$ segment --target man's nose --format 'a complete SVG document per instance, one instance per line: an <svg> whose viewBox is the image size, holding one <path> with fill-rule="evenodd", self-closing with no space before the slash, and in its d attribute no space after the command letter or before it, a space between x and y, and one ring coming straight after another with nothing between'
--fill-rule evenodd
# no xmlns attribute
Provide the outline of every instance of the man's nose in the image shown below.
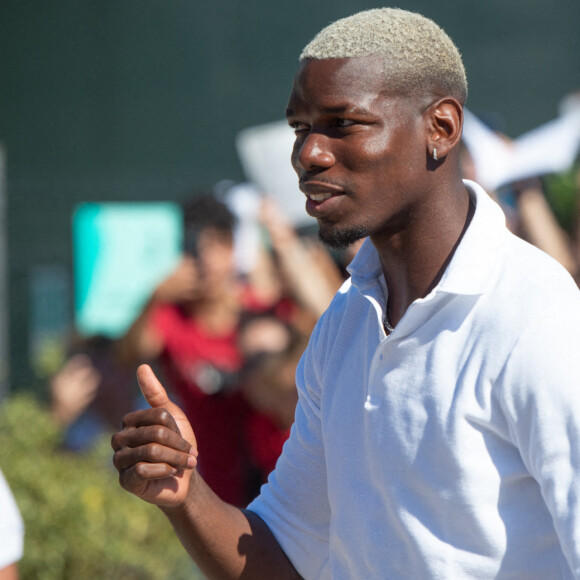
<svg viewBox="0 0 580 580"><path fill-rule="evenodd" d="M325 169L331 167L335 162L335 157L331 150L330 138L320 133L312 132L302 139L297 139L294 147L293 156L293 163L296 170L309 171L317 169Z"/></svg>

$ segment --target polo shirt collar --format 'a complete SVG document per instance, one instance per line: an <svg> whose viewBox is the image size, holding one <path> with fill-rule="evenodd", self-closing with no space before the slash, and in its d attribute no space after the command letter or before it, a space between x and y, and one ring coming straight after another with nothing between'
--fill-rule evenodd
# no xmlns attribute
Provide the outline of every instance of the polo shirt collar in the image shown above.
<svg viewBox="0 0 580 580"><path fill-rule="evenodd" d="M498 254L504 242L506 232L505 217L501 209L479 185L471 181L463 180L471 199L475 206L475 210L472 220L459 245L451 261L434 291L454 294L477 295L482 294L491 282L498 262ZM378 254L371 241L367 238L347 269L351 276L352 284L360 289L376 284L382 274L382 270Z"/></svg>

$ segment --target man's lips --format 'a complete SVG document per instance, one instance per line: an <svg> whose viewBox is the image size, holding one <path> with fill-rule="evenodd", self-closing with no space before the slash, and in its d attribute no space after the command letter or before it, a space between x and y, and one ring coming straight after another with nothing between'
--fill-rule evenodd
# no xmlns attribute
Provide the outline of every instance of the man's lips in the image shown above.
<svg viewBox="0 0 580 580"><path fill-rule="evenodd" d="M302 192L306 194L307 197L313 201L320 203L334 196L343 194L344 190L335 184L331 184L324 182L311 180L307 181L300 181L299 187Z"/></svg>
<svg viewBox="0 0 580 580"><path fill-rule="evenodd" d="M307 197L311 200L319 203L331 198L332 196L337 194L325 193L321 193L319 194L307 194Z"/></svg>

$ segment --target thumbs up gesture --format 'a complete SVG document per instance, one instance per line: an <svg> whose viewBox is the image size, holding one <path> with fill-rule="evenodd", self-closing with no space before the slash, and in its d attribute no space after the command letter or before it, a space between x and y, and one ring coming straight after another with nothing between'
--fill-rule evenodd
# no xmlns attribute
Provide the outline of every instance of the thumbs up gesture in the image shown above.
<svg viewBox="0 0 580 580"><path fill-rule="evenodd" d="M164 388L148 365L141 365L137 371L137 377L142 393L151 408L130 413L124 417L122 429L113 435L111 443L114 453L113 462L120 475L120 482L123 488L150 503L163 507L176 507L184 503L187 496L191 477L197 464L197 448L195 436L189 421L181 409L170 400Z"/></svg>

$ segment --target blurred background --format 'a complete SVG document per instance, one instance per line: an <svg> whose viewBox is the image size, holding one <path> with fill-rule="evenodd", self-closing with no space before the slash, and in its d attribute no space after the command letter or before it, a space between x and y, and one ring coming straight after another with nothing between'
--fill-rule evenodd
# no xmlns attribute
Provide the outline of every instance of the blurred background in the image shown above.
<svg viewBox="0 0 580 580"><path fill-rule="evenodd" d="M190 0L1 0L0 9L0 141L4 153L2 198L6 260L1 322L9 334L3 339L2 382L14 389L29 388L35 383L40 336L65 337L73 320L74 299L72 266L71 215L77 203L92 201L180 201L198 187L212 186L222 179L244 180L234 141L240 129L281 119L301 48L326 23L377 3L353 0L270 2L194 2ZM562 97L580 87L580 3L576 0L557 0L549 5L539 0L489 0L485 2L408 0L397 5L431 16L451 35L463 54L470 84L469 108L492 119L498 129L513 138L555 117Z"/></svg>
<svg viewBox="0 0 580 580"><path fill-rule="evenodd" d="M98 212L117 243L112 253L149 244L142 271L157 272L157 278L137 281L150 292L180 256L180 207L196 192L253 180L241 154L239 137L248 129L281 121L301 49L326 23L378 4L359 0L297 0L281 3L171 0L0 0L0 401L0 440L0 464L23 514L28 537L21 569L24 578L188 578L193 571L162 516L118 489L106 441L81 456L66 448L62 427L74 421L47 413L55 372L86 373L82 381L93 380L87 367L68 368L72 335L104 331L80 316L79 305L99 282L86 273L96 251L88 237ZM542 181L513 182L497 178L498 196L514 229L555 256L577 277L580 254L577 202L580 180L576 153L580 143L580 120L577 95L580 88L580 2L576 0L486 0L403 0L395 5L431 17L446 30L461 50L469 79L469 110L503 141L516 139L561 116L574 94L576 131L571 138L576 163L554 176L543 170ZM137 204L143 209L139 227L118 226L117 215ZM270 214L269 228L285 234L272 244L284 249L295 232ZM285 359L258 370L278 376L282 364L295 364L295 348L284 351ZM306 328L324 305L311 305L296 287L292 299L311 313ZM133 270L108 274L122 286ZM326 281L335 288L340 276L327 270ZM296 204L277 199L283 214ZM97 386L93 386L79 406L85 409ZM263 423L251 435L263 440ZM102 216L115 205L110 223ZM128 381L125 368L115 380ZM276 442L282 445L286 423ZM249 393L264 405L262 394ZM300 261L306 249L297 246ZM264 463L276 460L270 452ZM553 143L544 141L546 153ZM517 177L537 177L528 172Z"/></svg>

